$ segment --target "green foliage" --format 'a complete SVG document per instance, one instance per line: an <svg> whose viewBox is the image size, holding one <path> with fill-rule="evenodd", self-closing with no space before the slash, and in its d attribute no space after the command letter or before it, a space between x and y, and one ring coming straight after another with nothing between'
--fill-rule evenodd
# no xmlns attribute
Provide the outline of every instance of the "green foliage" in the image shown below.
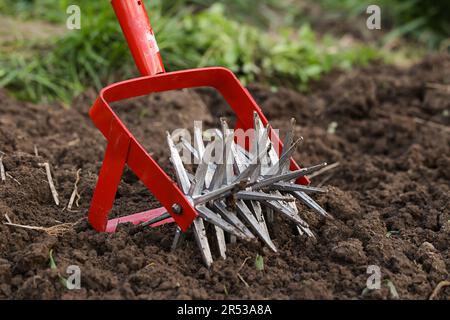
<svg viewBox="0 0 450 320"><path fill-rule="evenodd" d="M53 257L53 250L50 250L49 253L49 264L51 269L53 270L57 270L57 266L55 261ZM67 281L67 280L58 273L59 278L62 285L66 288L68 288Z"/></svg>
<svg viewBox="0 0 450 320"><path fill-rule="evenodd" d="M146 3L166 67L168 71L215 65L228 67L237 74L244 83L259 81L274 85L287 85L304 89L310 81L335 68L349 68L354 65L364 64L379 56L373 48L359 45L347 46L341 45L339 41L330 37L318 38L307 24L298 29L289 28L269 31L229 18L226 7L219 3L208 7L209 0L153 0ZM116 19L108 1L85 1L77 1L82 10L82 29L71 31L49 43L25 43L11 53L4 50L0 51L0 86L9 88L21 98L34 101L56 98L67 103L87 87L94 86L98 89L115 80L138 75ZM32 9L24 10L28 17L37 17L41 11L47 20L60 22L67 17L63 9L70 1L59 1L56 8L51 0L39 0L39 4L29 0ZM235 0L234 6L248 6L248 2ZM25 5L23 0L17 1L17 5ZM198 10L200 4L207 9Z"/></svg>
<svg viewBox="0 0 450 320"><path fill-rule="evenodd" d="M345 14L352 16L363 14L369 5L375 4L380 6L383 23L387 30L391 30L384 40L387 42L405 36L413 38L424 44L430 48L438 48L440 44L450 36L450 18L449 20L450 5L450 1L420 0L376 0L372 1L364 0L343 0L339 1L331 0L319 0L326 10L333 10L340 9Z"/></svg>
<svg viewBox="0 0 450 320"><path fill-rule="evenodd" d="M264 260L262 256L258 254L257 255L255 261L255 266L258 271L263 271L264 269Z"/></svg>

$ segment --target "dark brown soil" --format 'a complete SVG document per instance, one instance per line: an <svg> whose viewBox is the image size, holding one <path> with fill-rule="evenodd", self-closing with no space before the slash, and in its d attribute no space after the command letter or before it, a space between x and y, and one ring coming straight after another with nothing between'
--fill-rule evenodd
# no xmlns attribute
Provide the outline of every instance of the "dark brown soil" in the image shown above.
<svg viewBox="0 0 450 320"><path fill-rule="evenodd" d="M41 299L119 298L126 299L213 299L226 298L329 299L394 298L388 282L394 285L401 299L427 299L439 282L449 279L450 265L449 241L450 237L449 193L450 189L450 92L450 56L434 56L407 70L379 65L345 74L336 74L318 83L308 96L280 88L277 92L258 86L249 87L275 128L284 128L292 115L297 119L296 133L306 138L295 157L303 166L323 161L340 163L339 168L316 178L313 183L330 185L330 192L317 198L319 203L334 216L335 220L324 220L305 208L301 207L317 236L317 241L299 237L291 224L278 217L271 231L280 253L274 254L260 245L237 244L230 247L227 261L217 260L210 271L203 266L195 243L189 234L181 249L172 254L169 249L175 226L141 230L125 225L115 234L100 234L92 230L84 219L74 229L56 237L44 233L0 224L0 298ZM87 112L97 93L90 91L74 101L72 109L66 110L56 105L33 105L16 101L0 91L0 150L5 153L3 161L8 176L5 184L0 182L0 211L2 222L6 213L14 223L48 227L63 222L77 222L86 215L105 147L104 139L91 123ZM192 128L193 119L204 120L211 126L218 115L230 115L222 101L209 89L155 95L123 104L121 108L123 118L165 168L169 168L164 137L164 130L180 127ZM156 202L131 172L126 171L118 193L114 215L133 213L156 206ZM57 275L67 276L65 271L68 265L78 265L81 269L82 289L70 291L63 287ZM368 265L379 265L383 282L380 290L365 290ZM72 192L77 169L81 169L80 204L73 212L63 210ZM54 204L41 162L50 161L61 204L59 208ZM257 253L264 257L265 271L257 271L254 262ZM436 297L448 300L450 292L447 286ZM50 249L57 265L57 271L49 267ZM238 271L248 286L237 277ZM337 126L334 134L328 127ZM39 156L33 153L36 144Z"/></svg>

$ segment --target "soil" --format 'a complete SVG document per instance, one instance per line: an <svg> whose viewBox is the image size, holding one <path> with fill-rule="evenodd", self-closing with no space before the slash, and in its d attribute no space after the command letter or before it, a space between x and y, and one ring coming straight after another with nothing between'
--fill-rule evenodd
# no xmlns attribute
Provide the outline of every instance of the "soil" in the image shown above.
<svg viewBox="0 0 450 320"><path fill-rule="evenodd" d="M450 212L449 208L450 180L450 92L450 58L447 54L428 57L413 67L404 70L378 64L346 73L336 73L315 84L308 96L285 89L273 90L253 84L250 90L275 128L285 128L291 116L297 119L296 134L306 139L294 157L304 166L324 161L341 163L336 169L315 178L312 185L326 184L331 191L315 198L335 219L323 219L299 204L300 209L316 234L316 240L300 237L292 224L277 216L270 232L280 252L274 254L261 244L238 243L228 246L228 258L224 262L218 258L210 270L204 267L194 240L190 234L176 252L170 251L175 225L142 229L123 224L115 234L96 233L85 220L105 148L105 140L92 124L86 112L96 97L96 91L89 91L76 99L69 111L58 105L35 105L16 101L0 90L0 148L7 177L5 182L0 182L0 210L2 222L5 214L16 224L48 227L63 223L78 223L62 235L52 236L42 231L19 228L0 224L0 299L168 299L394 299L427 299L440 282L450 277ZM121 116L164 168L170 169L164 137L165 130L180 127L192 128L193 120L203 120L209 125L215 125L218 115L232 116L219 96L208 88L154 95L120 104ZM155 200L128 169L120 186L112 215L135 213L158 205ZM81 268L81 290L67 290L58 276L67 277L66 269L71 264ZM382 281L380 290L366 290L369 265L380 267ZM49 161L61 205L55 206L44 170L39 164ZM64 209L73 191L77 169L81 169L78 187L81 198L71 211ZM264 257L264 271L259 271L254 267L257 253ZM438 299L450 299L450 290L448 286L436 294ZM49 264L50 249L57 267L52 269Z"/></svg>

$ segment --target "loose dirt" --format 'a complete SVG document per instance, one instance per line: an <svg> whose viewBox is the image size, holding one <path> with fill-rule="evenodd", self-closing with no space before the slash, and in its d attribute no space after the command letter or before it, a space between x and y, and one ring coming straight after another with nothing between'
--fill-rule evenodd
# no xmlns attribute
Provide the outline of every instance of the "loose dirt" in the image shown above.
<svg viewBox="0 0 450 320"><path fill-rule="evenodd" d="M337 73L316 84L308 96L285 89L271 90L255 84L249 88L274 127L284 129L292 116L297 119L296 134L306 139L294 157L304 166L324 161L340 163L339 167L313 179L313 185L323 184L330 187L330 192L315 199L336 219L327 221L300 205L318 240L307 239L298 235L291 223L277 216L271 232L280 252L275 255L260 244L237 243L229 246L227 261L217 260L210 270L203 267L194 239L189 233L180 250L170 253L170 246L175 229L174 225L142 230L125 224L115 234L100 234L91 229L85 219L105 148L105 140L92 124L87 113L97 94L91 90L76 99L69 111L57 105L34 105L16 101L0 90L0 151L4 152L3 162L7 175L6 182L0 182L0 220L6 223L5 214L16 224L47 227L65 223L78 223L62 235L52 236L42 231L24 229L0 224L0 298L39 299L168 299L219 299L223 298L266 299L393 299L392 284L402 299L427 299L440 282L449 278L450 266L449 242L450 238L449 190L450 186L450 56L430 56L419 64L405 70L379 65L344 73ZM123 119L165 169L170 170L164 135L165 131L180 127L192 128L194 120L202 120L210 126L216 124L217 116L231 116L225 103L209 88L153 95L121 104L118 108ZM157 206L157 202L128 169L120 186L112 216L134 213ZM68 290L61 283L59 275L67 277L66 269L71 264L81 268L81 290ZM366 290L369 265L379 266L381 273L381 290ZM55 205L44 170L39 164L49 161L61 206ZM82 171L78 188L81 198L71 211L64 209L73 190L78 168ZM258 271L255 266L256 253L264 257L264 271ZM450 291L449 286L437 293L437 298L449 299ZM51 249L58 269L51 269L48 262Z"/></svg>

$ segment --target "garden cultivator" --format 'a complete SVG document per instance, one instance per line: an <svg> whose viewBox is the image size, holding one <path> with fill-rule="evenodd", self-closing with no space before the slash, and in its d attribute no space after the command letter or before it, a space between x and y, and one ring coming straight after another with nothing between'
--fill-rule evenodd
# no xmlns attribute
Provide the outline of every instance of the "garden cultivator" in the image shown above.
<svg viewBox="0 0 450 320"><path fill-rule="evenodd" d="M301 235L314 236L307 223L299 214L295 200L300 201L321 215L329 216L308 194L326 191L320 188L310 187L307 175L325 166L325 163L302 169L291 158L301 139L294 141L293 130L294 122L282 143L254 100L231 71L219 67L197 69L166 73L161 58L143 3L136 0L113 0L112 4L142 77L114 84L102 90L90 112L91 118L107 140L108 144L89 212L89 221L96 230L114 232L118 224L127 222L153 227L172 222L178 225L173 244L173 250L177 247L183 232L191 228L201 251L202 258L208 267L213 262L205 222L213 225L213 232L220 256L226 258L226 239L234 243L237 238L245 240L260 239L274 251L278 250L270 237L268 224L274 223L273 215L278 214L292 221ZM194 127L194 143L185 139L176 142L171 135L167 133L167 141L171 160L176 176L176 183L167 175L122 123L109 104L113 102L158 92L195 87L211 87L220 92L236 114L235 132L230 129L226 120L221 118L221 129L216 131L214 138L206 144L200 128ZM162 205L160 208L110 220L108 218L125 165L130 168ZM187 151L196 164L190 172L179 150ZM247 139L240 139L236 132L245 132L251 130Z"/></svg>

